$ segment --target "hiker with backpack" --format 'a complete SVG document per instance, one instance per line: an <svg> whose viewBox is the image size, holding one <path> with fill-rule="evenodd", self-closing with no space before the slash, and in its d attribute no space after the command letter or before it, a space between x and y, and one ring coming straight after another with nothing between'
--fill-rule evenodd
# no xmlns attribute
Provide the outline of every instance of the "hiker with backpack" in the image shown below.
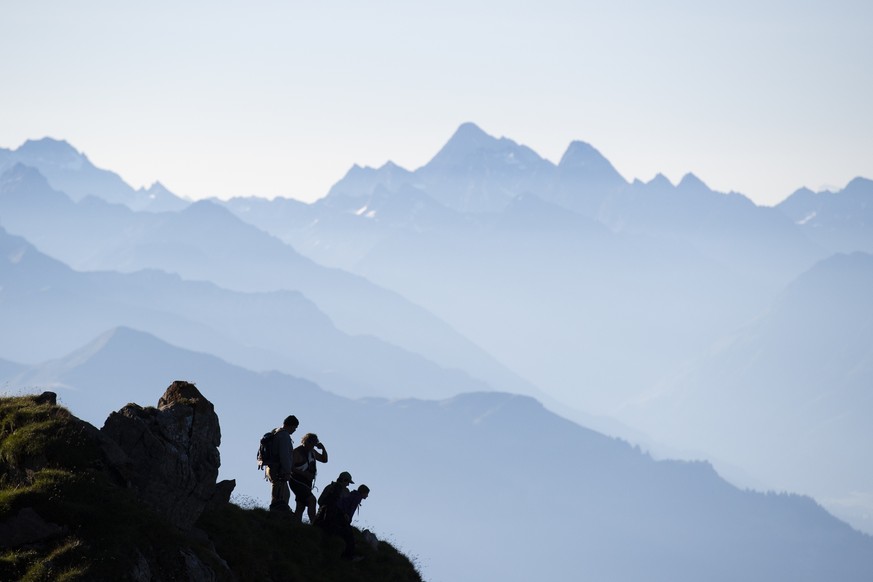
<svg viewBox="0 0 873 582"><path fill-rule="evenodd" d="M315 524L324 527L328 527L337 522L340 515L339 503L342 498L349 494L348 485L353 483L352 478L349 472L343 471L339 475L336 481L332 482L323 489L317 500L319 507L316 517Z"/></svg>
<svg viewBox="0 0 873 582"><path fill-rule="evenodd" d="M315 433L307 433L301 440L301 445L293 449L292 466L292 474L290 482L291 491L295 493L296 505L294 515L296 520L301 521L304 510L306 508L310 524L315 523L316 511L316 499L312 491L317 471L317 462L328 463L328 454L324 445Z"/></svg>
<svg viewBox="0 0 873 582"><path fill-rule="evenodd" d="M366 494L360 493L360 489L350 493L347 486L354 483L351 476L347 471L342 471L336 481L325 487L318 499L319 508L316 518L315 524L323 528L327 533L339 535L345 541L345 549L342 554L344 559L359 560L361 556L355 556L355 544L354 535L351 525L351 516L345 511L351 507L353 512L358 506L362 498L366 498L369 489L364 486ZM356 499L349 500L350 496L358 494Z"/></svg>
<svg viewBox="0 0 873 582"><path fill-rule="evenodd" d="M293 414L283 420L283 425L264 435L258 454L259 465L265 466L265 477L271 484L271 501L269 509L273 512L287 513L292 516L289 503L291 490L289 484L292 476L294 444L291 435L299 425L299 421Z"/></svg>

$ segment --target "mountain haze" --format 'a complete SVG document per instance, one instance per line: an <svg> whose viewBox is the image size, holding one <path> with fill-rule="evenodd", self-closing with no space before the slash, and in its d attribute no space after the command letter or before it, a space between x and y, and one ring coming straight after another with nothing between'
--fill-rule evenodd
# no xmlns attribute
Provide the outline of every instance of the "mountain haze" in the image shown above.
<svg viewBox="0 0 873 582"><path fill-rule="evenodd" d="M81 401L96 413L99 406L119 401L118 386L125 386L125 395L143 394L155 376L196 370L201 392L212 400L222 421L222 478L236 478L238 495L265 500L269 490L254 465L254 440L289 411L301 418L301 431L316 431L330 451L330 462L321 468L318 482L322 487L340 470L350 470L358 483L367 482L373 492L357 520L422 558L432 579L458 580L555 578L584 564L589 575L609 580L770 580L783 577L794 580L862 580L873 572L873 541L832 518L808 498L741 491L721 480L708 464L656 461L624 442L595 433L551 414L530 398L502 393L469 393L446 400L348 400L323 391L308 382L278 374L257 374L229 365L213 357L182 351L133 330L116 330L59 365L52 364L32 370L45 382L56 374L59 395L74 409ZM518 459L537 459L536 468L519 471ZM266 414L251 402L267 402L274 412ZM119 361L130 374L118 379ZM464 536L447 536L445 532L460 530ZM561 507L560 520L549 512ZM829 558L813 557L820 550Z"/></svg>
<svg viewBox="0 0 873 582"><path fill-rule="evenodd" d="M758 320L743 329L671 383L665 383L655 395L640 404L630 422L665 443L693 443L720 459L743 466L776 489L793 488L815 496L833 511L865 530L872 529L873 472L864 460L872 454L873 432L867 419L873 414L873 293L873 254L836 255L818 264L798 278Z"/></svg>
<svg viewBox="0 0 873 582"><path fill-rule="evenodd" d="M798 454L782 452L802 423L774 421L742 430L743 407L761 399L793 410L808 393L866 410L866 393L840 387L873 383L865 365L866 333L858 328L870 306L848 301L846 314L830 320L833 307L846 301L838 286L816 285L801 309L793 309L768 344L782 349L765 349L749 339L749 348L737 351L742 339L762 321L772 321L771 310L811 270L835 252L869 251L873 235L868 211L873 205L871 181L859 177L838 192L799 191L775 208L759 207L741 194L716 192L690 172L676 185L661 174L648 182L624 180L591 145L574 141L556 167L510 140L492 138L471 124L463 124L430 164L411 172L393 166L388 170L358 169L339 182L324 199L307 207L306 221L286 221L275 233L318 261L341 266L400 293L432 311L564 405L613 418L649 436L635 436L659 450L688 451L691 458L711 457L745 482L811 492L857 526L871 532L868 488L853 458L843 453L870 439L838 430L813 444L821 463L803 463ZM696 405L675 418L653 394L681 394L687 389L698 394ZM466 208L458 201L498 193L501 203L487 208ZM867 291L861 259L847 269L861 277L845 285ZM707 427L706 416L715 418L711 440L687 427ZM813 346L801 355L786 348L804 338ZM437 183L451 183L454 200L432 189ZM732 415L723 415L722 398L731 401ZM405 208L402 220L382 209ZM422 208L440 220L421 221ZM781 418L776 405L764 407L776 419ZM439 166L447 175L435 179ZM734 346L728 360L724 346Z"/></svg>
<svg viewBox="0 0 873 582"><path fill-rule="evenodd" d="M142 271L126 274L110 272L77 272L35 250L22 239L0 232L0 246L8 260L0 262L0 280L5 298L0 307L8 332L0 340L0 350L14 361L34 362L59 356L112 327L127 326L144 329L194 348L217 354L257 369L296 370L350 395L398 394L447 395L467 389L484 389L488 386L459 371L444 369L418 355L368 336L351 336L338 330L319 309L299 293L287 291L264 293L236 293L205 282L184 281L177 276L155 271Z"/></svg>
<svg viewBox="0 0 873 582"><path fill-rule="evenodd" d="M268 487L254 467L254 440L291 412L301 419L299 435L316 431L330 450L330 463L319 472L319 488L347 469L374 492L355 522L388 536L421 563L425 578L437 580L535 580L587 576L594 580L696 582L700 580L870 580L873 569L872 533L873 475L868 469L873 377L872 181L859 177L837 192L798 191L775 208L758 206L739 192L717 192L691 172L675 184L661 174L649 181L626 180L592 144L573 140L557 165L508 137L492 137L471 122L461 125L426 165L410 170L389 162L378 168L354 166L321 200L308 204L286 199L235 198L160 207L166 188L126 189L64 141L42 140L0 154L0 386L11 392L51 386L75 412L90 420L180 378L196 382L222 415L222 477L237 479L238 501L259 504L268 499Z"/></svg>
<svg viewBox="0 0 873 582"><path fill-rule="evenodd" d="M50 187L38 173L20 165L0 177L0 208L3 224L10 232L38 241L39 249L81 270L116 270L128 273L143 269L156 269L176 273L187 279L211 281L231 290L246 293L300 291L342 331L353 336L373 336L425 356L443 367L464 369L484 382L532 393L534 389L442 321L397 294L341 270L324 268L295 252L293 248L242 221L217 204L205 201L192 204L181 212L143 213L95 200L74 203ZM259 325L272 325L267 317L249 319L245 324L254 330ZM359 337L358 344L374 340ZM101 328L125 323L105 323Z"/></svg>

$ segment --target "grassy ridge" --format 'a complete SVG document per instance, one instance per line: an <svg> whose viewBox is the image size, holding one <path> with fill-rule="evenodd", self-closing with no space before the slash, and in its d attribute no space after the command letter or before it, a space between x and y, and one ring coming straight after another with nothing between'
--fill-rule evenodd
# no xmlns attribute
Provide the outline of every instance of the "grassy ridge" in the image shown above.
<svg viewBox="0 0 873 582"><path fill-rule="evenodd" d="M193 532L180 531L137 501L134 490L126 488L111 468L101 450L98 430L73 416L67 409L29 396L0 397L0 528L18 518L22 511L32 511L55 528L53 533L26 545L10 544L0 548L0 580L46 581L131 579L136 571L155 580L174 580L187 578L186 557L194 557L217 575L219 580L300 581L375 581L420 582L420 577L409 559L385 542L375 551L359 538L359 552L366 558L357 564L339 559L343 541L323 534L322 530L275 517L262 509L245 509L229 504L205 513Z"/></svg>

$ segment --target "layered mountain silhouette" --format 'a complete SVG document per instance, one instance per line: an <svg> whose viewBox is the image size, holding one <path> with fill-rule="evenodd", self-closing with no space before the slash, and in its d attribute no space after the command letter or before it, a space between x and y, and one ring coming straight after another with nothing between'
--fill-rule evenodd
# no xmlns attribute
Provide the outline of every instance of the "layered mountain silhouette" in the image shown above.
<svg viewBox="0 0 873 582"><path fill-rule="evenodd" d="M508 138L494 138L472 123L463 123L434 157L424 166L412 172L390 163L376 170L369 168L353 168L342 180L332 187L325 199L326 204L338 198L365 198L381 187L396 192L409 185L422 191L439 203L458 212L490 213L502 211L512 199L532 191L547 200L588 216L596 216L599 203L608 195L628 184L598 151L584 142L572 142L558 165L544 159L531 149Z"/></svg>
<svg viewBox="0 0 873 582"><path fill-rule="evenodd" d="M50 187L37 171L19 164L0 177L0 221L10 232L35 241L40 250L80 270L114 270L128 273L143 269L157 269L178 274L186 279L210 281L241 293L273 292L290 289L305 294L344 332L356 336L374 336L422 355L444 367L463 369L492 384L532 393L533 388L439 319L400 296L351 273L319 266L277 239L244 222L225 209L209 201L194 203L179 212L154 213L138 212L94 198L76 203ZM254 342L275 341L276 330L269 315L263 314L245 322L250 329L273 326L274 332L252 333L262 338ZM308 332L296 326L288 334L301 337ZM385 372L392 367L373 363ZM364 343L374 341L361 337L354 341ZM358 361L362 369L370 366Z"/></svg>
<svg viewBox="0 0 873 582"><path fill-rule="evenodd" d="M593 578L610 580L869 579L869 540L827 514L818 504L868 533L873 489L864 461L870 454L871 322L871 181L860 177L836 193L800 190L775 208L759 207L741 194L716 192L691 173L675 185L665 177L628 181L591 145L573 141L557 165L508 138L494 138L470 123L462 125L427 165L410 171L390 162L379 168L354 167L318 202L246 198L204 201L164 209L134 202L140 194L89 186L90 162L66 143L47 141L0 153L0 373L8 390L47 384L85 411L105 397L128 401L182 376L199 383L211 399L240 418L226 454L239 459L243 494L266 498L265 485L243 459L253 456L253 440L292 411L331 445L331 457L374 487L367 511L428 560L426 571L438 579L557 579L584 568ZM566 417L589 421L659 452L678 451L690 462L662 461L548 412L531 395ZM737 489L699 459L709 459L737 485L812 495L766 494ZM83 188L68 196L73 174L82 178Z"/></svg>
<svg viewBox="0 0 873 582"><path fill-rule="evenodd" d="M35 362L63 354L111 327L128 326L143 329L199 350L215 354L256 369L294 370L348 395L452 394L471 389L487 389L487 385L460 371L445 369L418 355L370 336L351 336L338 330L318 308L298 292L238 293L204 282L192 282L158 271L140 271L128 274L109 272L78 272L36 251L27 241L0 231L0 283L4 298L0 308L7 332L0 339L0 351L16 362Z"/></svg>
<svg viewBox="0 0 873 582"><path fill-rule="evenodd" d="M301 431L315 431L330 450L330 462L320 468L317 484L322 487L344 469L373 490L356 522L387 533L411 555L427 556L426 570L433 579L474 580L489 578L524 580L559 577L584 565L587 575L600 579L673 581L714 580L864 580L873 573L873 541L830 516L809 498L742 491L726 483L705 463L657 461L624 442L595 433L551 414L531 398L502 393L469 393L441 401L368 399L355 401L335 396L308 382L279 374L256 374L209 356L183 351L132 329L116 329L64 360L31 369L21 380L39 378L56 386L60 400L74 410L84 407L86 419L126 399L148 394L150 384L161 375L196 372L200 391L211 400L222 422L222 461L219 479L235 478L237 495L264 498L269 488L255 468L253 444L261 433L293 411L301 420Z"/></svg>
<svg viewBox="0 0 873 582"><path fill-rule="evenodd" d="M787 288L766 313L707 354L681 376L659 387L658 393L638 407L633 423L664 443L693 443L720 459L742 466L778 488L801 487L859 526L870 530L871 495L873 491L873 471L865 461L873 435L868 419L873 410L873 395L869 392L873 375L873 254L855 253L848 255L836 255L814 266Z"/></svg>
<svg viewBox="0 0 873 582"><path fill-rule="evenodd" d="M306 220L288 221L273 232L320 262L341 266L402 294L435 313L558 400L589 412L615 416L627 425L646 428L698 456L712 455L750 482L784 486L792 479L751 460L745 468L742 455L728 454L728 443L746 441L750 452L772 436L764 426L744 431L709 395L737 393L736 408L745 405L741 395L818 391L822 377L852 373L859 383L873 383L869 370L852 362L841 372L842 358L806 358L795 378L770 376L770 385L738 376L738 371L768 367L775 373L791 359L748 350L719 366L712 359L768 312L795 280L834 252L869 251L873 230L868 216L873 194L869 179L857 178L842 191L816 193L803 189L774 208L756 206L742 194L713 192L699 177L689 173L676 186L660 174L648 182L624 180L593 147L574 141L557 167L511 140L492 138L471 124L463 125L428 165L411 172L397 167L354 169L321 200L306 207ZM650 398L702 368L694 382L709 413L728 424L708 449L697 437L667 438L669 431L656 429L685 426L662 414ZM806 479L792 482L795 488L818 495L836 509L855 504L854 524L866 528L864 503L846 502L846 490L868 500L869 488L855 478L821 488L822 478L811 478L819 466L807 464ZM843 468L832 474L857 475L843 450L864 451L864 441L844 433L821 448L823 458L838 459ZM823 306L842 302L838 288L821 287L805 307L812 313L830 313ZM830 322L848 338L835 344L853 355L866 341L847 324ZM795 333L817 338L818 327L800 321L828 322L797 312ZM833 387L828 391L847 406L867 410L864 400ZM689 411L685 421L706 426ZM257 215L244 218L270 229ZM405 207L406 213L381 211ZM447 174L436 180L438 166ZM446 194L439 185L452 183ZM781 382L797 382L791 390Z"/></svg>
<svg viewBox="0 0 873 582"><path fill-rule="evenodd" d="M0 174L16 164L22 164L36 169L47 178L52 187L63 191L77 201L90 196L97 197L113 203L122 204L136 210L159 211L182 209L189 203L178 197L158 182L146 189L133 190L117 173L95 167L86 156L78 151L65 141L51 138L44 138L37 140L29 140L15 150L0 149Z"/></svg>

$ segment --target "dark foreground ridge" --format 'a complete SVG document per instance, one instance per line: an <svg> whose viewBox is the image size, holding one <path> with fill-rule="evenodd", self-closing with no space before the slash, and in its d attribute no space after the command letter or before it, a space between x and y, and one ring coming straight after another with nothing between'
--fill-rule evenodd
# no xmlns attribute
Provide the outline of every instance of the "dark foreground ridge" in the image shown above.
<svg viewBox="0 0 873 582"><path fill-rule="evenodd" d="M220 426L212 405L191 383L174 381L154 408L130 404L111 414L100 431L56 404L55 394L0 398L0 580L248 581L422 581L411 560L383 541L374 548L360 539L361 562L339 560L343 541L325 536L320 529L279 519L262 509L243 509L229 502L234 481L216 482L219 465Z"/></svg>

